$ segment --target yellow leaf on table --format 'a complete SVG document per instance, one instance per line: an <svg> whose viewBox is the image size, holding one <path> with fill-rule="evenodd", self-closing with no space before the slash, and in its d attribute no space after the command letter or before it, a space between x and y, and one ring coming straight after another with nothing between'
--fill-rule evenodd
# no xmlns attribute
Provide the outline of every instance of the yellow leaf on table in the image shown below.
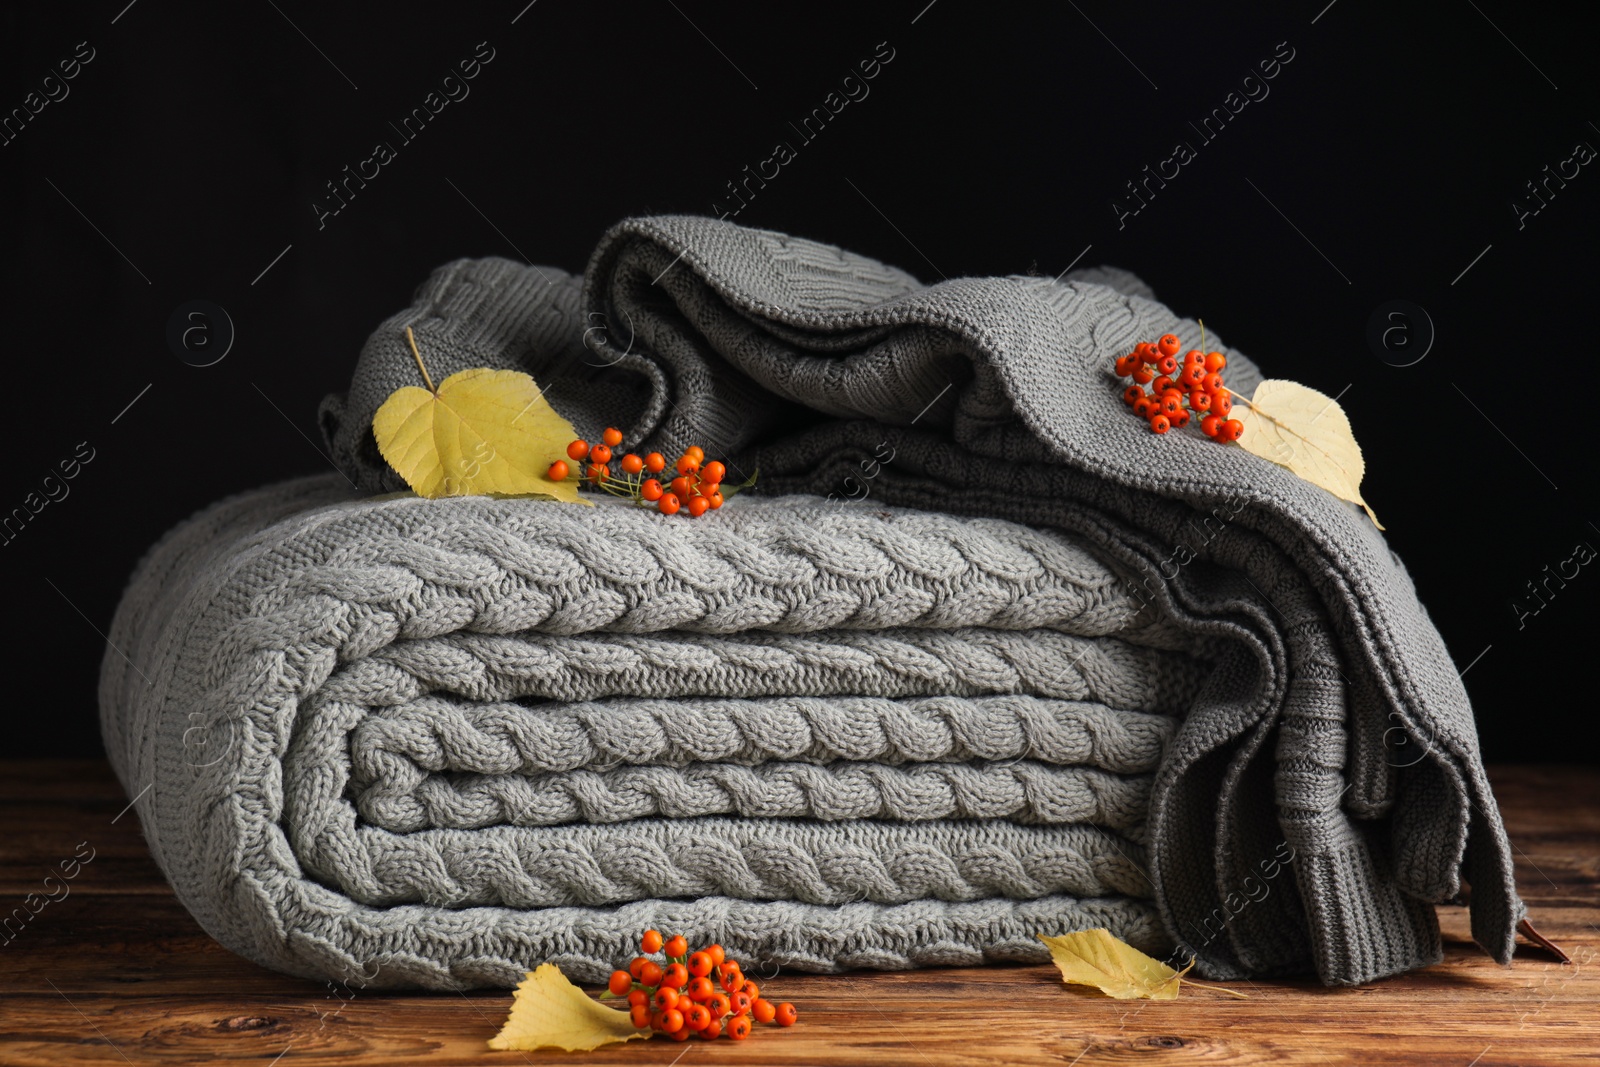
<svg viewBox="0 0 1600 1067"><path fill-rule="evenodd" d="M1359 504L1380 531L1384 528L1358 490L1365 473L1364 459L1346 414L1335 399L1294 381L1267 379L1259 384L1252 399L1232 413L1245 428L1237 443L1248 451L1281 466L1346 501Z"/></svg>
<svg viewBox="0 0 1600 1067"><path fill-rule="evenodd" d="M552 462L566 459L565 447L578 436L571 424L552 408L532 378L523 372L478 368L451 374L434 390L409 385L393 392L374 415L373 430L382 456L418 495L429 498L481 494L538 495L568 502L582 502L574 481L551 482L545 475Z"/></svg>
<svg viewBox="0 0 1600 1067"><path fill-rule="evenodd" d="M1053 937L1037 935L1049 949L1054 963L1061 972L1065 983L1095 986L1114 999L1176 999L1179 991L1179 979L1193 964L1178 972L1125 943L1102 927Z"/></svg>
<svg viewBox="0 0 1600 1067"><path fill-rule="evenodd" d="M498 1050L530 1050L542 1048L557 1048L568 1051L586 1051L611 1043L649 1037L652 1031L635 1029L628 1012L609 1008L592 999L567 979L555 964L546 963L529 973L516 989L513 1004L506 1022L499 1033L488 1041L488 1048Z"/></svg>

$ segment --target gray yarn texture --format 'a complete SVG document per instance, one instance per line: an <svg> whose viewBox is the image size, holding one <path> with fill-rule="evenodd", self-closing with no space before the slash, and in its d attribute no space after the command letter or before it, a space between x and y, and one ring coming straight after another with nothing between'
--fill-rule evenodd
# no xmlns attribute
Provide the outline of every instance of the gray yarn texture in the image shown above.
<svg viewBox="0 0 1600 1067"><path fill-rule="evenodd" d="M174 530L143 561L115 618L101 682L102 733L157 860L199 923L234 951L280 971L387 987L509 986L546 959L580 979L600 980L646 926L669 927L767 964L818 971L1044 959L1035 935L1103 925L1148 952L1192 955L1212 978L1302 973L1349 985L1436 962L1443 955L1433 906L1471 883L1473 937L1504 963L1523 909L1459 675L1401 565L1362 513L1268 462L1186 431L1156 437L1125 412L1111 358L1169 330L1196 347L1201 333L1121 270L922 283L900 270L815 242L698 217L631 219L605 235L582 278L500 259L441 267L364 347L349 391L324 402L319 420L339 471L227 499ZM403 327L413 326L435 379L475 365L527 369L586 437L614 424L640 449L702 445L758 486L694 521L606 501L591 509L525 500L411 498L375 451L369 421L392 389L418 383ZM1240 393L1261 379L1253 363L1212 336Z"/></svg>

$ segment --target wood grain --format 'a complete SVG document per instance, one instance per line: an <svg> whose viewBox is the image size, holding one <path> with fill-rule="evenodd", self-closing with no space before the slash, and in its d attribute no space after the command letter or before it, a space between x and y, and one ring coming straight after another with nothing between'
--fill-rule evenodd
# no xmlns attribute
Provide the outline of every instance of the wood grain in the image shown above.
<svg viewBox="0 0 1600 1067"><path fill-rule="evenodd" d="M339 990L274 974L230 954L208 938L176 902L143 843L135 816L104 763L83 761L0 762L0 915L11 911L86 840L95 851L62 898L45 906L10 941L0 936L0 1063L85 1065L253 1063L291 1067L344 1064L846 1064L898 1067L993 1064L1101 1065L1134 1061L1209 1064L1360 1064L1398 1062L1476 1067L1595 1064L1600 1058L1600 772L1584 768L1502 767L1492 773L1516 849L1518 881L1538 927L1573 957L1563 966L1529 944L1510 968L1493 964L1471 944L1464 908L1441 907L1448 957L1432 969L1355 988L1327 989L1306 981L1237 983L1248 1001L1191 988L1172 1002L1120 1002L1062 986L1049 967L1008 967L832 976L780 976L769 991L801 1006L802 1024L789 1031L760 1027L746 1043L635 1042L586 1054L489 1052L484 1044L504 1019L509 993L402 994Z"/></svg>

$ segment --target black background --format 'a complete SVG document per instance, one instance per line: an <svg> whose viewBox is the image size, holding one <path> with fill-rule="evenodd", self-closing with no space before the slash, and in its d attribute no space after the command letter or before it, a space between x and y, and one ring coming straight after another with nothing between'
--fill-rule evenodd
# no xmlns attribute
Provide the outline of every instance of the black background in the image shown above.
<svg viewBox="0 0 1600 1067"><path fill-rule="evenodd" d="M95 458L0 551L8 607L6 755L99 752L94 696L105 629L136 559L168 527L219 496L326 466L313 419L318 399L346 383L362 340L437 264L465 254L523 256L576 271L609 223L642 212L704 212L855 67L887 40L895 58L737 219L839 244L904 267L925 280L1111 263L1139 272L1178 313L1202 316L1266 370L1341 396L1369 460L1365 488L1465 675L1489 760L1596 759L1570 737L1588 722L1600 566L1590 565L1520 624L1512 601L1583 542L1598 547L1591 338L1600 165L1590 163L1520 228L1511 201L1582 141L1600 147L1591 36L1578 21L1499 0L1419 5L1313 0L1231 7L1110 3L711 4L703 0L344 5L262 0L223 5L120 1L7 8L0 110L9 113L86 40L95 58L0 151L4 228L5 421L0 513L18 506L84 440ZM224 306L237 329L232 351L211 367L188 366L165 343L169 315L197 298ZM1397 298L1425 307L1438 336L1420 363L1390 366L1366 342L1372 310ZM495 57L413 142L402 146L389 129L484 41ZM1280 48L1294 57L1209 145L1189 129ZM1198 156L1120 228L1110 201L1185 139ZM384 139L399 156L320 229L312 202Z"/></svg>

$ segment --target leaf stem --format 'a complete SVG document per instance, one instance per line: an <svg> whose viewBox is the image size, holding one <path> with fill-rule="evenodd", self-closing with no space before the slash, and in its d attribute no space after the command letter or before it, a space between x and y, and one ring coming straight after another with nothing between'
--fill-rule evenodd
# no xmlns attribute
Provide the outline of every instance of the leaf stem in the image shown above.
<svg viewBox="0 0 1600 1067"><path fill-rule="evenodd" d="M1206 984L1189 979L1179 977L1180 983L1192 985L1199 988L1211 990L1224 993L1242 999L1249 999L1248 995L1239 992L1222 986Z"/></svg>
<svg viewBox="0 0 1600 1067"><path fill-rule="evenodd" d="M405 329L405 335L422 376L430 392L437 395L438 391L430 377L421 356L414 338L412 327L408 326Z"/></svg>

